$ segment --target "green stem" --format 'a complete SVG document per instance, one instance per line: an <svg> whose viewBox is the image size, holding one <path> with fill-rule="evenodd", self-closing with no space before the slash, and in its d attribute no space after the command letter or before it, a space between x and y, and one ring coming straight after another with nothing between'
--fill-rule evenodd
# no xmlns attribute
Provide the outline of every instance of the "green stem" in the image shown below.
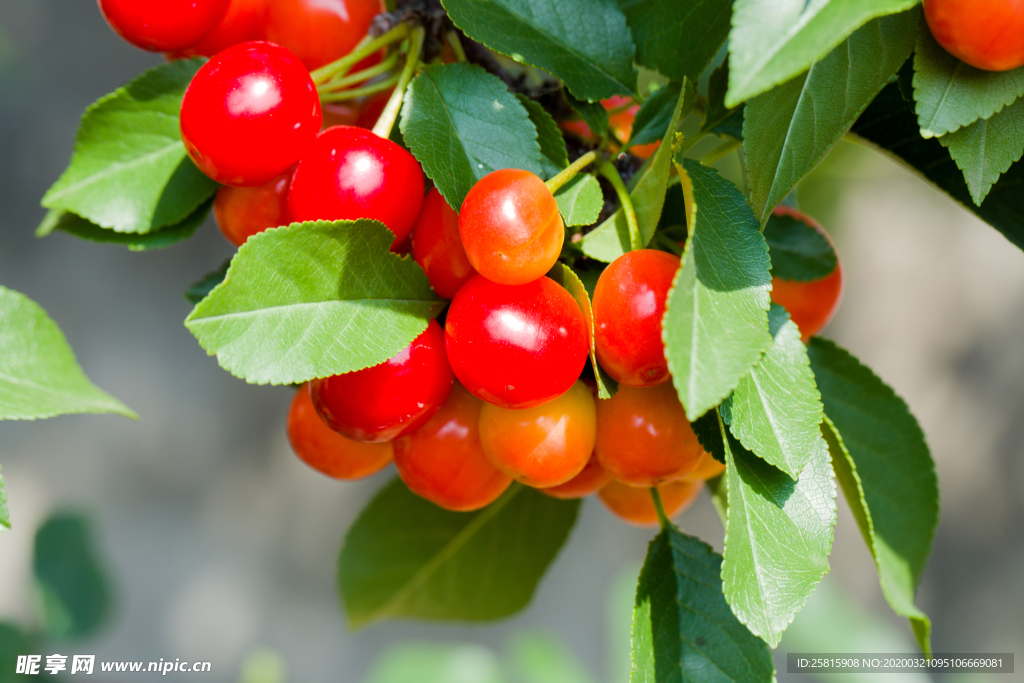
<svg viewBox="0 0 1024 683"><path fill-rule="evenodd" d="M347 55L314 71L309 75L318 87L337 77L345 74L355 64L377 51L391 44L404 39L409 33L409 26L403 23L375 39L371 39L367 36Z"/></svg>
<svg viewBox="0 0 1024 683"><path fill-rule="evenodd" d="M742 142L734 139L725 141L701 157L699 161L702 165L709 166L742 146Z"/></svg>
<svg viewBox="0 0 1024 683"><path fill-rule="evenodd" d="M360 83L376 76L390 71L398 61L398 53L392 53L383 61L373 66L363 70L349 74L343 77L334 79L323 84L319 89L322 94L342 90L347 87L354 84Z"/></svg>
<svg viewBox="0 0 1024 683"><path fill-rule="evenodd" d="M671 523L666 514L661 498L660 493L656 487L651 487L649 490L652 500L660 525L664 529L670 529Z"/></svg>
<svg viewBox="0 0 1024 683"><path fill-rule="evenodd" d="M617 195L626 218L630 239L630 250L638 250L644 248L641 237L634 207L627 189L614 165L606 161L599 167L598 172L611 183Z"/></svg>
<svg viewBox="0 0 1024 683"><path fill-rule="evenodd" d="M419 63L425 36L425 30L421 25L412 30L409 42L409 48L405 65L396 83L395 88L382 113L372 129L374 134L384 138L390 137L391 132L401 108L405 92Z"/></svg>
<svg viewBox="0 0 1024 683"><path fill-rule="evenodd" d="M458 34L454 31L449 31L446 36L449 44L456 55L459 62L464 62L469 61L467 57Z"/></svg>
<svg viewBox="0 0 1024 683"><path fill-rule="evenodd" d="M363 87L321 94L320 98L322 102L335 102L348 100L375 94L382 91L385 91L394 86L400 78L396 75L389 78Z"/></svg>
<svg viewBox="0 0 1024 683"><path fill-rule="evenodd" d="M561 187L577 175L580 170L597 159L597 152L592 150L583 155L576 160L562 171L547 181L546 184L549 190L553 194Z"/></svg>

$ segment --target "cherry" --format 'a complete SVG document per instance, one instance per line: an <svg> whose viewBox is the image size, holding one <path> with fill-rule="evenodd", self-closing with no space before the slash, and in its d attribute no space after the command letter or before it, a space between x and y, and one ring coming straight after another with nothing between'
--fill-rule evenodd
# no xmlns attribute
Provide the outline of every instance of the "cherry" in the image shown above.
<svg viewBox="0 0 1024 683"><path fill-rule="evenodd" d="M513 479L496 468L485 456L481 444L479 424L482 402L456 383L443 406L417 432L394 441L396 467L401 478L414 493L446 509L460 511L470 511L485 507L499 497L511 484Z"/></svg>
<svg viewBox="0 0 1024 683"><path fill-rule="evenodd" d="M611 399L599 401L596 452L604 469L615 479L634 486L650 487L685 476L696 467L704 452L692 430L672 383L665 383L651 388L634 388L622 385Z"/></svg>
<svg viewBox="0 0 1024 683"><path fill-rule="evenodd" d="M99 9L113 30L130 43L144 50L153 51L173 51L189 47L214 29L227 12L230 0L162 0L158 2L141 2L137 0L98 0Z"/></svg>
<svg viewBox="0 0 1024 683"><path fill-rule="evenodd" d="M172 58L200 56L213 56L227 48L240 43L263 39L262 20L267 0L229 0L229 5L226 13L214 29L197 42L170 54Z"/></svg>
<svg viewBox="0 0 1024 683"><path fill-rule="evenodd" d="M592 455L583 469L569 481L557 486L541 489L542 492L550 496L563 499L571 499L582 498L593 494L612 481L610 475L602 468L596 455Z"/></svg>
<svg viewBox="0 0 1024 683"><path fill-rule="evenodd" d="M409 434L428 420L442 405L451 391L453 376L444 351L444 336L439 325L431 319L426 330L397 355L381 364L349 373L313 380L310 385L310 392L317 411L329 426L346 437L365 442L383 442Z"/></svg>
<svg viewBox="0 0 1024 683"><path fill-rule="evenodd" d="M639 526L656 526L659 522L649 488L635 487L614 480L598 491L598 496L610 511L628 523ZM657 486L666 516L670 518L680 513L695 501L703 486L703 482L674 481Z"/></svg>
<svg viewBox="0 0 1024 683"><path fill-rule="evenodd" d="M602 273L594 289L593 304L596 350L599 364L619 383L636 387L652 386L670 379L662 338L662 324L667 296L681 262L679 258L663 251L643 249L625 253L613 261Z"/></svg>
<svg viewBox="0 0 1024 683"><path fill-rule="evenodd" d="M288 185L290 178L290 172L279 175L267 183L253 187L238 187L224 186L218 189L213 206L216 221L222 233L233 244L240 246L250 237L269 228L286 225L285 211Z"/></svg>
<svg viewBox="0 0 1024 683"><path fill-rule="evenodd" d="M398 145L367 130L350 126L337 126L323 131L300 161L293 176L288 199L288 213L290 221L375 219L381 222L395 234L393 248L402 242L411 231L423 203L424 183L421 168L413 156Z"/></svg>
<svg viewBox="0 0 1024 683"><path fill-rule="evenodd" d="M283 46L297 54L309 70L314 70L338 59L351 52L366 34L374 17L384 10L380 0L271 0L265 18L265 31L267 39Z"/></svg>
<svg viewBox="0 0 1024 683"><path fill-rule="evenodd" d="M784 307L789 313L792 320L800 330L805 343L827 325L835 314L840 304L843 286L841 265L837 260L836 269L830 274L823 278L811 281L792 281L773 276L771 297L774 302ZM779 206L772 212L776 215L787 215L804 222L817 230L831 243L831 239L819 224L797 210L784 206Z"/></svg>
<svg viewBox="0 0 1024 683"><path fill-rule="evenodd" d="M936 41L957 58L977 68L992 71L1005 71L1024 65L1024 3L1019 0L925 0L924 5L925 18Z"/></svg>
<svg viewBox="0 0 1024 683"><path fill-rule="evenodd" d="M180 125L183 141L190 157L205 174L223 184L243 186L261 185L295 165L306 148L312 145L321 122L321 111L317 91L308 73L295 56L279 46L264 41L252 41L228 48L211 59L195 74L184 95L181 107Z"/></svg>
<svg viewBox="0 0 1024 683"><path fill-rule="evenodd" d="M497 283L509 285L525 284L541 277L551 269L560 254L564 238L564 226L554 197L542 180L531 172L517 169L504 169L489 173L477 182L466 195L459 213L460 235L470 263L483 276Z"/></svg>
<svg viewBox="0 0 1024 683"><path fill-rule="evenodd" d="M718 461L710 453L705 453L697 464L698 465L680 480L689 481L704 481L718 476L726 470L726 465Z"/></svg>
<svg viewBox="0 0 1024 683"><path fill-rule="evenodd" d="M458 214L452 209L436 188L431 188L425 198L412 233L414 259L424 270L435 292L446 299L452 299L461 287L476 274L466 255L460 239Z"/></svg>
<svg viewBox="0 0 1024 683"><path fill-rule="evenodd" d="M288 420L288 437L295 452L306 464L324 474L335 478L348 480L364 478L384 468L392 461L393 451L391 443L370 444L351 440L332 430L317 414L311 399L308 385L304 384L297 391L291 405Z"/></svg>
<svg viewBox="0 0 1024 683"><path fill-rule="evenodd" d="M480 413L480 432L484 453L497 468L524 484L540 488L564 484L581 472L593 453L596 428L596 411L592 394L585 384L577 381L561 396L541 405L517 410L504 408L491 404L485 404Z"/></svg>
<svg viewBox="0 0 1024 683"><path fill-rule="evenodd" d="M497 284L478 275L464 285L452 301L446 319L445 333L448 357L456 376L470 392L486 401L505 408L528 408L554 399L569 389L579 377L587 358L588 336L582 311L568 292L549 278L543 277L527 284L515 286Z"/></svg>
<svg viewBox="0 0 1024 683"><path fill-rule="evenodd" d="M640 108L639 104L633 103L632 99L621 95L617 95L602 101L604 108L610 112L609 121L609 129L614 137L623 145L630 139L634 120L636 115ZM630 147L629 152L643 159L649 158L660 145L660 141Z"/></svg>

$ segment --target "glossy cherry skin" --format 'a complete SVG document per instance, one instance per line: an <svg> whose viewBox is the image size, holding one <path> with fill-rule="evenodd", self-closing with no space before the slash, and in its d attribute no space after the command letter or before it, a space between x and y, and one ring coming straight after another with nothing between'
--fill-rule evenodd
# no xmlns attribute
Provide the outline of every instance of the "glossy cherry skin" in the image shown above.
<svg viewBox="0 0 1024 683"><path fill-rule="evenodd" d="M513 286L496 284L479 275L464 285L452 301L446 319L445 333L448 356L456 376L469 391L483 400L505 408L526 408L542 404L559 396L570 388L580 375L588 356L588 336L582 311L568 292L549 278L543 277L525 285Z"/></svg>
<svg viewBox="0 0 1024 683"><path fill-rule="evenodd" d="M297 54L310 71L336 60L349 53L366 34L373 17L384 10L379 0L272 0L269 4L265 18L265 32L268 40L275 42L291 50Z"/></svg>
<svg viewBox="0 0 1024 683"><path fill-rule="evenodd" d="M483 406L480 416L480 431L484 452L494 465L518 481L533 487L542 488L564 484L581 472L586 465L593 451L596 428L596 410L591 392L582 382L577 381L569 390L553 400L537 406L519 410L503 408L488 403Z"/></svg>
<svg viewBox="0 0 1024 683"><path fill-rule="evenodd" d="M433 289L441 297L452 299L461 287L473 277L476 273L469 261L460 239L458 214L452 209L436 188L431 188L428 192L412 232L413 257L424 270Z"/></svg>
<svg viewBox="0 0 1024 683"><path fill-rule="evenodd" d="M924 14L932 34L940 45L959 59L977 68L992 71L1005 71L1024 65L1024 3L1020 0L924 0Z"/></svg>
<svg viewBox="0 0 1024 683"><path fill-rule="evenodd" d="M481 443L479 422L482 402L456 383L444 405L417 431L394 441L396 467L400 476L411 491L443 508L458 511L470 511L485 507L498 498L511 484L512 478L498 469L485 457Z"/></svg>
<svg viewBox="0 0 1024 683"><path fill-rule="evenodd" d="M613 480L602 468L596 455L592 455L583 469L574 477L561 485L540 489L542 493L559 499L576 499L585 497L595 493Z"/></svg>
<svg viewBox="0 0 1024 683"><path fill-rule="evenodd" d="M634 486L650 487L683 477L696 467L704 453L692 429L672 383L665 383L651 388L634 388L622 385L611 399L599 401L596 452L604 469L615 479Z"/></svg>
<svg viewBox="0 0 1024 683"><path fill-rule="evenodd" d="M310 383L310 392L317 411L327 424L345 437L366 442L384 442L411 433L428 420L442 405L451 391L453 376L445 354L443 332L437 323L431 319L426 330L397 355L381 364L357 371L315 380Z"/></svg>
<svg viewBox="0 0 1024 683"><path fill-rule="evenodd" d="M682 481L704 481L718 476L725 472L726 465L718 461L709 453L705 452L695 468L679 480Z"/></svg>
<svg viewBox="0 0 1024 683"><path fill-rule="evenodd" d="M398 145L367 130L350 126L337 126L323 131L300 161L293 176L288 199L288 214L291 221L372 219L380 221L396 235L393 246L400 244L411 231L423 203L424 183L422 171L414 157Z"/></svg>
<svg viewBox="0 0 1024 683"><path fill-rule="evenodd" d="M837 265L835 270L824 278L806 282L786 280L773 276L771 297L774 302L786 308L792 320L798 327L805 343L828 324L838 309L841 301L843 287L842 268L837 256ZM788 215L802 221L815 228L831 243L831 239L819 224L797 210L784 206L779 206L772 212L776 215Z"/></svg>
<svg viewBox="0 0 1024 683"><path fill-rule="evenodd" d="M216 221L223 235L233 244L240 246L250 237L269 228L286 225L286 203L290 172L285 172L267 183L253 187L238 187L224 186L218 189L213 206Z"/></svg>
<svg viewBox="0 0 1024 683"><path fill-rule="evenodd" d="M345 480L360 479L371 475L386 467L393 459L392 443L369 444L351 440L334 431L318 415L313 405L307 385L303 385L296 393L291 405L288 420L288 437L294 451L307 465L328 476Z"/></svg>
<svg viewBox="0 0 1024 683"><path fill-rule="evenodd" d="M516 169L504 169L489 173L477 182L466 196L459 212L459 226L462 242L470 262L477 272L496 283L511 285L523 284L536 280L548 272L558 259L564 239L564 226L553 195L539 177L528 171Z"/></svg>
<svg viewBox="0 0 1024 683"><path fill-rule="evenodd" d="M641 249L621 255L603 271L594 289L593 304L596 350L599 364L619 383L635 387L653 386L668 380L670 376L662 338L662 322L668 293L681 263L679 258L666 252L649 249Z"/></svg>
<svg viewBox="0 0 1024 683"><path fill-rule="evenodd" d="M263 15L268 0L230 0L227 12L213 30L197 42L168 55L173 58L200 56L210 57L234 45L244 42L263 39Z"/></svg>
<svg viewBox="0 0 1024 683"><path fill-rule="evenodd" d="M598 492L598 497L612 513L628 523L637 526L656 526L659 522L654 504L648 488L630 486L621 482L613 480ZM690 506L697 498L703 486L703 482L675 481L657 486L666 516L670 518L679 514Z"/></svg>
<svg viewBox="0 0 1024 683"><path fill-rule="evenodd" d="M309 74L295 56L279 46L264 41L252 41L228 48L209 60L194 76L184 95L181 108L180 124L183 141L190 157L205 174L223 184L239 186L261 185L295 165L305 150L312 146L321 123L321 112L318 94Z"/></svg>
<svg viewBox="0 0 1024 683"><path fill-rule="evenodd" d="M151 1L127 0L98 0L99 9L113 30L128 42L144 50L153 51L172 51L185 48L197 42L216 27L228 10L229 0L169 0Z"/></svg>

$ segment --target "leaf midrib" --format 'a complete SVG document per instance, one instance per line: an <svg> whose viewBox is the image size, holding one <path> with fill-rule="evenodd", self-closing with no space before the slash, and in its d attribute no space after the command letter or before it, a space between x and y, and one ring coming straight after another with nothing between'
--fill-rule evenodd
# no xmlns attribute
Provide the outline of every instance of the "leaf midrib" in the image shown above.
<svg viewBox="0 0 1024 683"><path fill-rule="evenodd" d="M109 164L103 171L90 174L81 180L69 186L62 188L55 192L48 192L43 199L43 206L47 208L64 208L51 206L66 195L100 182L113 175L128 171L135 167L167 155L168 151L184 151L184 145L181 140L172 138L171 143L141 156L135 157L126 162L120 161ZM72 160L73 167L76 160Z"/></svg>
<svg viewBox="0 0 1024 683"><path fill-rule="evenodd" d="M442 303L437 300L425 299L373 298L363 299L340 299L315 302L300 302L276 305L244 311L235 311L222 314L189 316L185 324L192 324L226 320L237 318L243 319L266 314L268 315L279 309L287 309L313 307L334 304L358 304L372 302L414 304L428 304L432 305Z"/></svg>

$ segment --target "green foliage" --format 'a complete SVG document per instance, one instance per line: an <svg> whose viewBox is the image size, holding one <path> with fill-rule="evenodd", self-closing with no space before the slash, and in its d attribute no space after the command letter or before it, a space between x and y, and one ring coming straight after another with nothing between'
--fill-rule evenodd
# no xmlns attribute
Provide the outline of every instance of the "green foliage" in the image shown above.
<svg viewBox="0 0 1024 683"><path fill-rule="evenodd" d="M592 683L592 678L566 648L557 640L546 634L534 633L523 633L515 637L510 646L513 662L522 683Z"/></svg>
<svg viewBox="0 0 1024 683"><path fill-rule="evenodd" d="M424 67L410 85L402 110L401 129L405 142L451 207L457 210L475 182L492 171L505 168L520 168L540 175L544 173L536 130L524 105L511 93L500 79L473 65L457 64Z"/></svg>
<svg viewBox="0 0 1024 683"><path fill-rule="evenodd" d="M38 641L34 634L27 633L13 624L0 621L0 683L14 683L33 680L25 675L15 673L17 668L17 656L37 652L37 646Z"/></svg>
<svg viewBox="0 0 1024 683"><path fill-rule="evenodd" d="M35 533L33 569L42 600L43 624L48 637L56 639L78 638L93 632L104 620L110 609L110 591L107 580L94 551L92 533L86 520L78 515L60 514L50 517Z"/></svg>
<svg viewBox="0 0 1024 683"><path fill-rule="evenodd" d="M126 246L130 251L146 251L168 247L191 237L205 221L213 204L213 197L205 201L181 222L146 233L125 233L101 227L75 214L63 211L51 210L35 233L40 237L51 234L53 230L59 230L88 241Z"/></svg>
<svg viewBox="0 0 1024 683"><path fill-rule="evenodd" d="M919 12L915 11L875 19L856 31L821 59L812 63L804 74L747 102L744 116L743 143L750 186L750 199L755 213L763 224L771 211L829 152L911 54L919 23Z"/></svg>
<svg viewBox="0 0 1024 683"><path fill-rule="evenodd" d="M720 136L728 136L741 140L743 135L743 125L745 105L742 104L732 108L726 107L724 100L727 90L729 74L728 58L722 65L714 70L709 77L708 86L707 107L704 120L701 127L701 133L710 133Z"/></svg>
<svg viewBox="0 0 1024 683"><path fill-rule="evenodd" d="M884 595L895 612L909 619L922 650L930 652L930 621L914 604L914 596L931 549L939 514L939 493L934 466L921 429L905 403L869 369L847 352L830 341L814 337L807 349L830 424L824 428L840 483L877 566Z"/></svg>
<svg viewBox="0 0 1024 683"><path fill-rule="evenodd" d="M184 298L195 305L201 302L218 285L224 280L226 276L231 263L231 259L227 259L216 269L208 273L202 278L191 285L183 294Z"/></svg>
<svg viewBox="0 0 1024 683"><path fill-rule="evenodd" d="M518 61L540 67L562 80L577 98L594 101L617 94L633 94L636 90L637 73L633 65L634 45L623 14L614 0L560 0L555 3L544 0L490 0L486 2L471 0L442 0L453 23L471 38Z"/></svg>
<svg viewBox="0 0 1024 683"><path fill-rule="evenodd" d="M822 419L822 405L799 330L782 306L772 303L768 316L773 342L747 376L742 379L730 397L723 402L719 409L722 417L734 436L748 449L795 480L813 456L822 450L820 427Z"/></svg>
<svg viewBox="0 0 1024 683"><path fill-rule="evenodd" d="M609 399L617 390L617 383L606 374L598 363L596 354L595 331L591 298L583 283L572 269L561 263L557 263L547 275L566 289L578 303L583 313L587 326L590 349L590 358L598 389L598 398Z"/></svg>
<svg viewBox="0 0 1024 683"><path fill-rule="evenodd" d="M659 72L680 82L685 78L693 82L703 73L725 41L730 29L731 0L619 0L619 4L624 12L637 47L636 62Z"/></svg>
<svg viewBox="0 0 1024 683"><path fill-rule="evenodd" d="M519 101L527 110L530 120L536 128L541 155L540 161L545 179L552 177L565 168L569 163L564 139L553 117L545 110L541 104L532 100L521 94L516 94Z"/></svg>
<svg viewBox="0 0 1024 683"><path fill-rule="evenodd" d="M733 107L799 75L823 58L852 33L871 19L903 11L918 4L920 0L819 0L815 2L798 2L780 3L776 0L735 0L729 44L730 58L729 90L725 100L729 107Z"/></svg>
<svg viewBox="0 0 1024 683"><path fill-rule="evenodd" d="M826 445L820 437L809 461L797 481L748 451L722 425L726 440L728 509L722 577L725 596L739 620L774 648L784 632L829 567L828 561L836 518L836 485Z"/></svg>
<svg viewBox="0 0 1024 683"><path fill-rule="evenodd" d="M975 68L957 59L938 44L928 30L920 30L914 60L913 90L921 136L925 138L942 136L981 119L988 118L1024 94L1024 68L1001 72L987 71Z"/></svg>
<svg viewBox="0 0 1024 683"><path fill-rule="evenodd" d="M712 409L691 423L691 427L703 449L719 462L725 464L724 444L719 423L719 415L717 409Z"/></svg>
<svg viewBox="0 0 1024 683"><path fill-rule="evenodd" d="M5 482L1 472L0 474L0 526L10 530L11 527L9 511L7 505L7 496L5 488Z"/></svg>
<svg viewBox="0 0 1024 683"><path fill-rule="evenodd" d="M657 89L642 103L634 118L631 132L626 149L635 145L641 145L663 140L670 126L682 86L678 83L672 82ZM690 79L691 84L696 79Z"/></svg>
<svg viewBox="0 0 1024 683"><path fill-rule="evenodd" d="M213 194L217 185L198 170L188 158L180 136L178 115L182 96L192 76L202 64L201 59L175 61L152 68L128 84L94 103L83 115L70 165L41 201L45 208L73 213L101 227L124 233L148 233L182 222Z"/></svg>
<svg viewBox="0 0 1024 683"><path fill-rule="evenodd" d="M734 389L772 343L766 312L769 306L770 266L767 248L754 216L740 191L716 172L689 158L679 170L687 196L689 233L682 264L668 297L663 327L666 355L675 386L689 419L694 420L721 402Z"/></svg>
<svg viewBox="0 0 1024 683"><path fill-rule="evenodd" d="M571 107L578 113L594 135L600 138L607 136L609 124L609 116L607 111L600 102L590 102L576 98L568 90L564 90L564 94Z"/></svg>
<svg viewBox="0 0 1024 683"><path fill-rule="evenodd" d="M406 643L389 648L381 659L371 669L366 678L366 683L503 683L506 679L501 675L500 662L492 652L479 645L463 645Z"/></svg>
<svg viewBox="0 0 1024 683"><path fill-rule="evenodd" d="M786 280L806 282L821 279L831 274L837 268L838 260L832 245L820 232L806 222L786 214L778 215L773 214L768 217L763 233L769 248L772 275Z"/></svg>
<svg viewBox="0 0 1024 683"><path fill-rule="evenodd" d="M565 542L576 518L580 501L562 501L516 484L487 508L471 513L448 512L413 494L396 478L366 507L348 532L339 560L338 580L349 621L355 628L386 617L407 617L477 621L497 619L515 613L528 603L539 580Z"/></svg>
<svg viewBox="0 0 1024 683"><path fill-rule="evenodd" d="M939 142L948 149L951 156L961 170L975 205L981 205L993 185L1010 166L1024 155L1024 120L1024 98L1020 98L987 119L982 119L938 138Z"/></svg>
<svg viewBox="0 0 1024 683"><path fill-rule="evenodd" d="M603 193L597 180L593 175L582 174L576 176L557 191L554 196L564 223L567 227L582 226L593 224L597 220L604 203Z"/></svg>
<svg viewBox="0 0 1024 683"><path fill-rule="evenodd" d="M268 230L251 237L237 252L224 280L190 314L184 322L210 356L216 354L221 367L253 384L291 384L365 368L391 358L425 330L428 322L444 305L431 290L424 272L410 257L400 257L388 251L395 236L379 222L362 219L356 221L308 222Z"/></svg>
<svg viewBox="0 0 1024 683"><path fill-rule="evenodd" d="M59 328L40 306L20 293L0 286L0 349L5 350L0 356L0 419L32 420L74 413L113 413L136 419L135 412L91 383L78 364L71 349Z"/></svg>
<svg viewBox="0 0 1024 683"><path fill-rule="evenodd" d="M763 641L754 636L732 613L722 592L721 573L722 558L703 542L670 526L664 529L651 541L637 587L632 636L633 666L630 683L670 683L678 681L703 681L755 683L767 683L774 680L774 669L771 654Z"/></svg>

